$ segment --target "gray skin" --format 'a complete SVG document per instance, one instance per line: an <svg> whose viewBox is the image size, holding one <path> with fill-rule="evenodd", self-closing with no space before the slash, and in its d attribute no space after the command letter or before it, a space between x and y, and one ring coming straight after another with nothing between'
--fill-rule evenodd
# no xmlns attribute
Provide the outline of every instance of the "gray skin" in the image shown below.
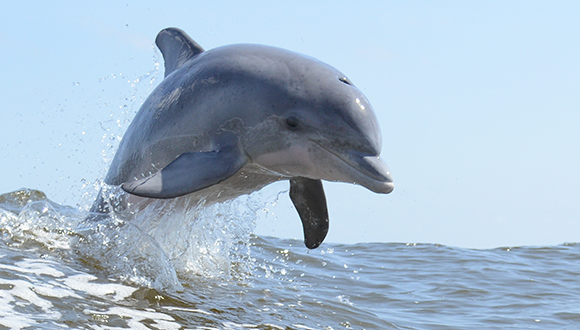
<svg viewBox="0 0 580 330"><path fill-rule="evenodd" d="M336 181L358 184L376 193L390 193L394 187L388 168L379 157L381 146L380 129L371 106L363 94L338 70L313 58L269 46L243 44L226 46L205 51L180 29L168 28L159 33L155 41L165 59L165 78L147 99L125 133L105 180L108 185L121 185L130 204L146 203L149 199L183 198L185 203L225 201L257 190L275 181L290 180L290 196L303 222L306 247L315 248L321 244L328 232L328 214L321 180ZM101 196L92 210L104 212Z"/></svg>

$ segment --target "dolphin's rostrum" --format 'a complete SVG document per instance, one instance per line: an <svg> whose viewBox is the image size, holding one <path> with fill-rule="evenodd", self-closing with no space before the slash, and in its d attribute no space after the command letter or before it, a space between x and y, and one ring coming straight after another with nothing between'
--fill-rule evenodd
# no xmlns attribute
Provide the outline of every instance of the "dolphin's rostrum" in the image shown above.
<svg viewBox="0 0 580 330"><path fill-rule="evenodd" d="M127 194L127 205L145 203L151 199L184 198L188 204L203 200L210 203L223 201L258 190L270 183L280 180L290 180L290 196L303 223L306 246L311 249L320 246L328 231L328 212L321 180L336 181L358 184L378 193L389 193L394 189L389 170L380 158L381 136L375 114L365 96L338 70L315 59L274 47L245 44L225 46L205 51L180 29L168 28L158 34L156 41L165 61L165 78L146 100L125 133L105 180L108 185L120 185ZM99 196L93 207L94 212L109 212L112 205L103 205L105 199Z"/></svg>

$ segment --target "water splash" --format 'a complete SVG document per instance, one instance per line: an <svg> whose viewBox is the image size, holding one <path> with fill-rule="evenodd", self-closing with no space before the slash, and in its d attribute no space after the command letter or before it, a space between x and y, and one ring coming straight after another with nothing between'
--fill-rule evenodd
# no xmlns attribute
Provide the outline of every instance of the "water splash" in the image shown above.
<svg viewBox="0 0 580 330"><path fill-rule="evenodd" d="M199 277L226 280L243 280L251 270L250 240L257 216L263 205L254 196L244 196L233 201L210 205L203 203L191 205L182 199L162 200L154 200L134 215L127 223L122 215L113 214L97 221L92 220L83 222L77 231L81 236L78 245L82 254L106 262L103 267L115 270L131 282L156 288L166 288L181 289L179 278L188 279ZM114 201L120 195L104 193Z"/></svg>

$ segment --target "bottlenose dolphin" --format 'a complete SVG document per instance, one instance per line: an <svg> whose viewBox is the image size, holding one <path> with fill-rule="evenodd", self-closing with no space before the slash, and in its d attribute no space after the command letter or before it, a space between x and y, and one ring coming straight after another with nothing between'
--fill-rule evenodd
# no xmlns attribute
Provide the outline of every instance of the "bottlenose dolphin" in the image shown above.
<svg viewBox="0 0 580 330"><path fill-rule="evenodd" d="M344 74L332 67L315 59L286 50L262 45L242 44L225 46L206 51L180 29L166 28L155 39L165 61L165 78L146 100L125 133L104 181L110 185L122 187L130 204L155 199L184 198L187 204L203 200L207 203L219 202L258 190L275 181L290 180L290 196L303 223L306 246L311 249L318 247L327 235L329 223L325 196L321 180L346 182L361 185L377 193L391 193L393 185L389 170L379 156L382 141L379 126L371 106L365 97ZM109 212L112 205L104 205L105 199L99 195L93 207L93 212Z"/></svg>

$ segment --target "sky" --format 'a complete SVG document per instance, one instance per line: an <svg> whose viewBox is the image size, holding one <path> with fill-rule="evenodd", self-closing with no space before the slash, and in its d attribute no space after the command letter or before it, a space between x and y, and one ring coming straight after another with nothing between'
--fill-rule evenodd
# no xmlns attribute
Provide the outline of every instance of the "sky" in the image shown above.
<svg viewBox="0 0 580 330"><path fill-rule="evenodd" d="M154 38L161 29L172 26L181 28L205 49L236 43L256 43L281 47L315 57L341 70L367 96L375 111L384 137L382 155L392 172L396 189L389 195L377 195L359 186L325 182L331 226L327 241L346 243L375 242L435 243L470 248L486 248L527 245L553 245L580 241L580 19L580 1L456 1L434 2L406 1L295 1L287 2L229 1L196 2L101 1L97 3L22 1L0 3L0 57L2 61L0 85L0 152L3 157L0 175L0 194L25 187L41 190L58 203L86 207L94 195L93 184L103 178L120 137L146 96L163 78L162 56L154 46ZM268 201L269 216L258 219L256 234L302 239L301 223L285 192L274 201L271 197L289 188L284 181L265 188L263 200Z"/></svg>

